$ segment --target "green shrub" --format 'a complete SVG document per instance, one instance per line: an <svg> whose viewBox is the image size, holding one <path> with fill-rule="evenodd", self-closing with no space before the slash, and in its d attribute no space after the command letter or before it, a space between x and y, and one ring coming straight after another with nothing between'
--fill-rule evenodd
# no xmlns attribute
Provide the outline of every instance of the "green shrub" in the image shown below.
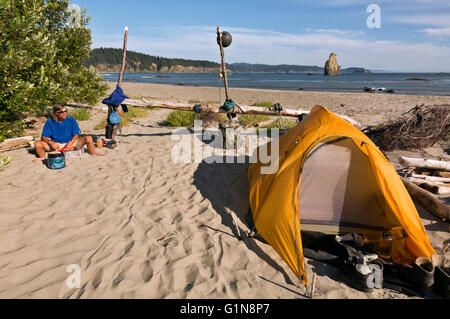
<svg viewBox="0 0 450 319"><path fill-rule="evenodd" d="M121 112L121 122L120 122L122 127L126 127L130 125L133 118L141 118L148 117L150 116L146 109L145 108L135 107L129 107L127 112ZM105 129L107 125L107 121L108 120L104 119L94 127L94 130L98 130Z"/></svg>
<svg viewBox="0 0 450 319"><path fill-rule="evenodd" d="M244 114L240 115L238 120L241 126L253 126L261 122L268 120L272 118L273 117L268 115L252 114Z"/></svg>
<svg viewBox="0 0 450 319"><path fill-rule="evenodd" d="M70 116L74 117L77 121L84 121L89 120L91 115L89 110L85 108L78 108L69 112Z"/></svg>
<svg viewBox="0 0 450 319"><path fill-rule="evenodd" d="M296 120L286 120L284 117L284 123L286 130L287 132L298 124ZM282 129L279 126L279 122L280 121L276 120L275 121L267 125L265 125L261 128L273 129L271 128L278 128Z"/></svg>
<svg viewBox="0 0 450 319"><path fill-rule="evenodd" d="M134 118L143 118L148 117L150 116L146 109L145 109L138 107L129 107L127 113L121 112L122 121L121 122L124 127L128 126L131 124L131 120Z"/></svg>
<svg viewBox="0 0 450 319"><path fill-rule="evenodd" d="M269 115L251 114L241 114L239 118L239 123L244 126L253 126L261 122L268 120L272 118L273 117ZM250 106L254 106L268 108L273 106L273 102L269 101L263 101L259 102L255 102Z"/></svg>
<svg viewBox="0 0 450 319"><path fill-rule="evenodd" d="M100 130L105 129L107 125L107 121L106 119L102 119L102 121L96 125L94 126L94 130Z"/></svg>
<svg viewBox="0 0 450 319"><path fill-rule="evenodd" d="M194 120L196 119L196 114L193 112L188 111L174 110L167 116L166 120L161 123L165 126L176 127L184 127L189 126L194 124Z"/></svg>
<svg viewBox="0 0 450 319"><path fill-rule="evenodd" d="M205 105L220 104L220 102L216 101L202 101L198 99L193 99L188 101L189 104L201 104Z"/></svg>
<svg viewBox="0 0 450 319"><path fill-rule="evenodd" d="M251 106L255 106L269 108L273 106L274 104L273 102L269 101L263 101L259 102L256 102L251 105Z"/></svg>
<svg viewBox="0 0 450 319"><path fill-rule="evenodd" d="M70 14L68 10L69 0L59 0L45 1L0 1L0 134L0 140L22 134L25 127L25 121L26 115L44 113L47 108L57 103L79 102L94 105L106 93L107 85L93 67L85 67L82 62L90 57L91 31L87 26L89 21L85 10L81 13L78 26L70 26L68 22Z"/></svg>
<svg viewBox="0 0 450 319"><path fill-rule="evenodd" d="M10 157L8 157L0 155L0 171L2 170L11 162L12 158Z"/></svg>

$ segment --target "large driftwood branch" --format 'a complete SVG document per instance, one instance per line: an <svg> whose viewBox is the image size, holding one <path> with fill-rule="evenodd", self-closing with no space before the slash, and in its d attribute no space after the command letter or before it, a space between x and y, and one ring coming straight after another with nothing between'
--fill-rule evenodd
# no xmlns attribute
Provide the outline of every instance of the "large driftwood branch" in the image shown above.
<svg viewBox="0 0 450 319"><path fill-rule="evenodd" d="M130 106L163 108L175 110L193 111L196 104L191 104L151 100L151 101L144 99L140 100L134 99L125 99L122 103ZM234 112L240 114L253 114L277 116L279 112L266 108L254 106L239 105L235 107ZM287 117L298 117L303 114L308 114L310 110L288 109L283 108L280 114ZM221 105L205 105L201 104L201 111L205 113L228 113L221 108ZM351 118L345 115L336 114L347 121L359 129L363 128L358 122Z"/></svg>
<svg viewBox="0 0 450 319"><path fill-rule="evenodd" d="M446 194L450 193L450 184L445 184L442 182L436 182L426 181L425 179L412 177L407 177L406 179L411 182L435 194L440 194L438 195Z"/></svg>
<svg viewBox="0 0 450 319"><path fill-rule="evenodd" d="M420 158L414 158L401 156L400 158L400 162L410 167L425 168L429 169L444 170L450 171L450 162L446 161L441 161L428 159Z"/></svg>
<svg viewBox="0 0 450 319"><path fill-rule="evenodd" d="M450 183L450 177L431 176L427 175L416 174L412 174L411 177L416 178L422 179L426 181L434 182L449 183Z"/></svg>
<svg viewBox="0 0 450 319"><path fill-rule="evenodd" d="M0 152L4 152L21 148L26 147L28 146L30 142L34 140L34 136L24 136L26 137L22 137L7 139L4 142L0 143Z"/></svg>
<svg viewBox="0 0 450 319"><path fill-rule="evenodd" d="M401 178L407 190L413 199L414 199L431 213L434 215L447 221L450 221L450 205L446 204L443 200L441 200L429 192L421 188L413 183L409 181L404 178Z"/></svg>

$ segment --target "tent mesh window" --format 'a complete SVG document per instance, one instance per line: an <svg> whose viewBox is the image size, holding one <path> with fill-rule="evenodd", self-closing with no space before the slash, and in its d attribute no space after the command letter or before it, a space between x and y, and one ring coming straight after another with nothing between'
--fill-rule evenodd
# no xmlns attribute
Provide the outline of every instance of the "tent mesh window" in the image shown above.
<svg viewBox="0 0 450 319"><path fill-rule="evenodd" d="M388 220L385 213L387 206L378 186L368 158L355 143L352 138L340 137L334 137L320 142L308 154L303 165L299 197L299 207L303 230L319 230L325 233L336 234L350 232L364 232L364 230L380 230L389 229L399 225L398 221Z"/></svg>

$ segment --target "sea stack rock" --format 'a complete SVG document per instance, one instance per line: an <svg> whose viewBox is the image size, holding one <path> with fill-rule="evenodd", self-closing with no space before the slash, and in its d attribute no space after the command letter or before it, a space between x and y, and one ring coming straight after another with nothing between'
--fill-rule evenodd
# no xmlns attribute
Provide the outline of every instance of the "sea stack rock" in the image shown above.
<svg viewBox="0 0 450 319"><path fill-rule="evenodd" d="M337 62L336 53L331 53L328 60L326 61L324 70L324 74L327 75L331 76L340 75L340 67Z"/></svg>

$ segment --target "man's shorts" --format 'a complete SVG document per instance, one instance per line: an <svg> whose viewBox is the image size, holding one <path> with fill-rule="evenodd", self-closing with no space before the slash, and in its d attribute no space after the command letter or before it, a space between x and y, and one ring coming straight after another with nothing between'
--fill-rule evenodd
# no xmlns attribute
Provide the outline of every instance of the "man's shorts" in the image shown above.
<svg viewBox="0 0 450 319"><path fill-rule="evenodd" d="M68 143L57 143L56 143L58 147L59 145L59 149L62 149L66 147ZM77 145L77 143L79 139L76 140L76 141L72 143L72 145L75 149Z"/></svg>

